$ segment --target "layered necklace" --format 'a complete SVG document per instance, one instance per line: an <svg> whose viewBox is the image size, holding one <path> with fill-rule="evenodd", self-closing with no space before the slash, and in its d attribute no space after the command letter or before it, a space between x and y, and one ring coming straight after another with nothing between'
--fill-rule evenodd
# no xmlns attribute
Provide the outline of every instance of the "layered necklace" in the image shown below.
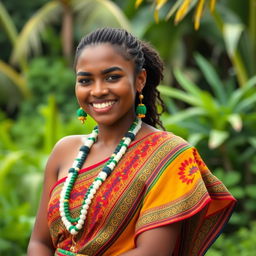
<svg viewBox="0 0 256 256"><path fill-rule="evenodd" d="M89 207L96 192L103 183L112 172L122 157L126 152L128 147L133 140L140 129L142 122L140 118L136 118L126 134L121 140L112 155L98 175L89 187L84 197L80 211L79 217L75 218L71 217L70 206L70 195L73 188L76 180L78 176L79 171L82 167L89 153L91 146L96 142L98 134L98 127L96 126L93 130L91 134L84 140L84 145L80 149L78 155L69 171L61 192L60 197L60 201L59 208L61 219L66 228L70 233L72 235L76 235L82 228L85 222Z"/></svg>

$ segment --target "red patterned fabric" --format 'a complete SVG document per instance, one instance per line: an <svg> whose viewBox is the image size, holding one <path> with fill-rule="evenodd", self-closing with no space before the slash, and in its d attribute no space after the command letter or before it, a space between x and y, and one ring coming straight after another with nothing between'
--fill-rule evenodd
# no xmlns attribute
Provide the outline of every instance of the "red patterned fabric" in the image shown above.
<svg viewBox="0 0 256 256"><path fill-rule="evenodd" d="M78 253L91 256L115 256L136 247L136 237L144 231L179 221L182 221L182 230L174 255L193 256L203 255L208 248L221 231L231 214L235 200L225 187L209 170L195 149L181 138L167 132L154 132L141 140L130 145L128 150L110 176L103 184L97 192L90 206L85 225L75 238L77 246ZM61 179L52 189L48 212L48 221L53 243L57 247L68 251L72 245L71 237L61 221L59 211L59 196L65 179ZM72 217L78 217L83 198L88 188L108 159L80 171L79 175L71 194L70 204Z"/></svg>

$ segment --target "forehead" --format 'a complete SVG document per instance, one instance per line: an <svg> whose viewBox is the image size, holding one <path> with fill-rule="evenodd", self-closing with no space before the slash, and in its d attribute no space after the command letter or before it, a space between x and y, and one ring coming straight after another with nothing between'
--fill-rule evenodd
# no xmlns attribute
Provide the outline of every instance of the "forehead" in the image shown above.
<svg viewBox="0 0 256 256"><path fill-rule="evenodd" d="M105 68L111 66L121 66L125 68L129 68L134 69L134 66L133 61L127 59L122 51L120 47L112 45L108 43L101 43L103 44L90 45L86 46L81 52L80 56L79 56L77 61L76 68L77 71L81 69L88 68Z"/></svg>

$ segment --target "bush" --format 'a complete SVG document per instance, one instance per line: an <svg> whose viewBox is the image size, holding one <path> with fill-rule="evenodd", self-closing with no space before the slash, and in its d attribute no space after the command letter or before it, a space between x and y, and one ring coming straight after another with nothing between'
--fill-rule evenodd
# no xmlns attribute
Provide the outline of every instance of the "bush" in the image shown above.
<svg viewBox="0 0 256 256"><path fill-rule="evenodd" d="M224 234L219 237L213 246L208 252L206 255L209 256L250 256L255 255L256 249L256 222L252 222L249 228L243 227L233 234Z"/></svg>

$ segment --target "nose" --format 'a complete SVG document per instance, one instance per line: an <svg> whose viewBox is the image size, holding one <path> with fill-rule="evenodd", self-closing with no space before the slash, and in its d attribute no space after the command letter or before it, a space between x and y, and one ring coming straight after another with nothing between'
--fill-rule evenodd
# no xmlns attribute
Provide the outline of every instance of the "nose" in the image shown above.
<svg viewBox="0 0 256 256"><path fill-rule="evenodd" d="M93 85L91 89L91 96L98 97L100 97L108 94L109 92L109 90L107 86L104 82L100 81L96 81Z"/></svg>

